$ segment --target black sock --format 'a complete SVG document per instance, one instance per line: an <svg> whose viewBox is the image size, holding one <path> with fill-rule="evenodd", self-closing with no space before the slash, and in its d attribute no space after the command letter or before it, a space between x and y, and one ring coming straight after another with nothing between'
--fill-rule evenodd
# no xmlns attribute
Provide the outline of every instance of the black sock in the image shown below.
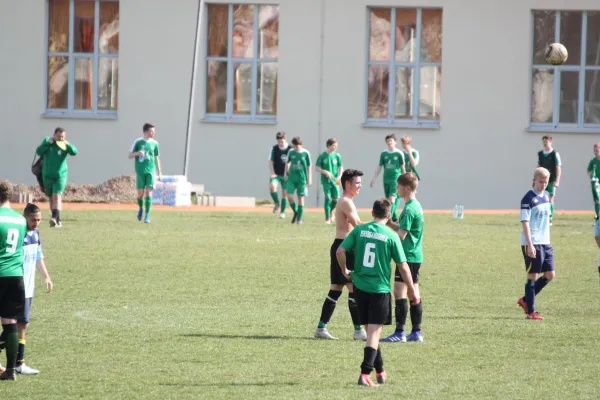
<svg viewBox="0 0 600 400"><path fill-rule="evenodd" d="M59 224L60 222L60 210L56 210L56 220Z"/></svg>
<svg viewBox="0 0 600 400"><path fill-rule="evenodd" d="M26 342L25 339L19 339L19 343L18 348L16 363L18 367L24 363L25 345Z"/></svg>
<svg viewBox="0 0 600 400"><path fill-rule="evenodd" d="M365 347L364 350L364 357L363 362L361 365L361 374L365 374L369 375L372 371L374 369L374 365L377 354L377 350L371 347Z"/></svg>
<svg viewBox="0 0 600 400"><path fill-rule="evenodd" d="M381 347L378 347L375 360L374 361L374 366L377 373L380 373L384 371L383 364L384 366L383 361L381 353Z"/></svg>
<svg viewBox="0 0 600 400"><path fill-rule="evenodd" d="M4 349L5 347L5 334L3 330L0 334L0 351Z"/></svg>
<svg viewBox="0 0 600 400"><path fill-rule="evenodd" d="M338 300L342 293L342 291L338 291L330 290L323 304L319 325L321 328L328 323L335 309Z"/></svg>
<svg viewBox="0 0 600 400"><path fill-rule="evenodd" d="M535 282L535 295L537 295L549 282L549 280L542 276Z"/></svg>
<svg viewBox="0 0 600 400"><path fill-rule="evenodd" d="M422 302L419 302L419 304L410 306L410 312L412 327L412 332L419 331L421 330L422 320Z"/></svg>
<svg viewBox="0 0 600 400"><path fill-rule="evenodd" d="M535 311L535 282L533 279L529 279L526 281L525 288L525 295L524 297L528 307L528 313L534 313Z"/></svg>
<svg viewBox="0 0 600 400"><path fill-rule="evenodd" d="M360 321L359 314L356 302L354 295L354 293L349 293L348 296L348 305L351 316L352 321L355 328L355 330L361 325Z"/></svg>
<svg viewBox="0 0 600 400"><path fill-rule="evenodd" d="M58 211L59 210L55 209L50 210L52 211L52 216L51 214L52 219L55 219L56 221L57 217Z"/></svg>
<svg viewBox="0 0 600 400"><path fill-rule="evenodd" d="M6 369L15 368L18 349L18 331L17 324L3 324L2 327L5 334L6 341L5 345L7 362Z"/></svg>
<svg viewBox="0 0 600 400"><path fill-rule="evenodd" d="M396 328L396 332L404 332L405 328L406 321L408 313L408 303L407 299L397 299L395 302L395 306Z"/></svg>

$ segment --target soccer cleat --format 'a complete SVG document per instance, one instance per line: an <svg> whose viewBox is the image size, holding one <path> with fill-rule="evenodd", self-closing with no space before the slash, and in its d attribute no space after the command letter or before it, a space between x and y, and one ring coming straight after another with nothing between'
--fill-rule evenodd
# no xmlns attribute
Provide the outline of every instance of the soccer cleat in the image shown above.
<svg viewBox="0 0 600 400"><path fill-rule="evenodd" d="M339 339L333 336L328 332L327 328L317 328L315 332L314 337L318 339L337 340Z"/></svg>
<svg viewBox="0 0 600 400"><path fill-rule="evenodd" d="M354 332L353 339L356 340L366 341L367 339L367 334L363 327L359 330L355 330Z"/></svg>
<svg viewBox="0 0 600 400"><path fill-rule="evenodd" d="M146 216L144 220L144 223L148 224L152 221L150 221L150 217L148 216Z"/></svg>
<svg viewBox="0 0 600 400"><path fill-rule="evenodd" d="M12 369L5 369L0 375L0 380L11 380L15 381L16 379L16 372L14 368L10 368Z"/></svg>
<svg viewBox="0 0 600 400"><path fill-rule="evenodd" d="M274 214L278 212L279 208L279 204L277 203L274 204L273 212Z"/></svg>
<svg viewBox="0 0 600 400"><path fill-rule="evenodd" d="M330 223L331 225L331 220L329 219L325 219L325 224L329 225Z"/></svg>
<svg viewBox="0 0 600 400"><path fill-rule="evenodd" d="M5 368L0 364L0 373L4 372Z"/></svg>
<svg viewBox="0 0 600 400"><path fill-rule="evenodd" d="M297 219L296 223L299 224L303 224L303 221L301 219Z"/></svg>
<svg viewBox="0 0 600 400"><path fill-rule="evenodd" d="M387 379L387 375L385 371L380 372L382 373L376 373L376 377L377 383L381 385L385 384L385 383Z"/></svg>
<svg viewBox="0 0 600 400"><path fill-rule="evenodd" d="M49 221L49 223L50 227L54 227L57 226L57 222L56 219L52 218Z"/></svg>
<svg viewBox="0 0 600 400"><path fill-rule="evenodd" d="M370 378L370 376L366 374L361 374L358 380L358 385L363 386L377 386Z"/></svg>
<svg viewBox="0 0 600 400"><path fill-rule="evenodd" d="M291 221L292 224L296 223L297 219L297 214L295 211L293 217Z"/></svg>
<svg viewBox="0 0 600 400"><path fill-rule="evenodd" d="M528 314L528 306L523 297L522 297L518 299L517 304L524 310L525 314Z"/></svg>
<svg viewBox="0 0 600 400"><path fill-rule="evenodd" d="M280 219L284 219L286 217L285 213L281 213L279 216Z"/></svg>
<svg viewBox="0 0 600 400"><path fill-rule="evenodd" d="M59 223L58 221L55 227L58 228L62 228L62 222L59 221Z"/></svg>
<svg viewBox="0 0 600 400"><path fill-rule="evenodd" d="M531 320L543 320L545 319L536 312L534 312L532 313L527 314L526 319Z"/></svg>
<svg viewBox="0 0 600 400"><path fill-rule="evenodd" d="M380 340L381 342L396 343L405 343L408 341L404 332L394 332L393 334L387 337Z"/></svg>
<svg viewBox="0 0 600 400"><path fill-rule="evenodd" d="M29 375L34 375L39 374L40 371L32 368L23 363L15 368L15 369L18 374Z"/></svg>
<svg viewBox="0 0 600 400"><path fill-rule="evenodd" d="M137 217L138 221L141 221L143 216L143 209L140 208L138 212Z"/></svg>
<svg viewBox="0 0 600 400"><path fill-rule="evenodd" d="M423 336L421 335L421 331L414 331L409 334L406 339L408 343L409 342L423 342Z"/></svg>

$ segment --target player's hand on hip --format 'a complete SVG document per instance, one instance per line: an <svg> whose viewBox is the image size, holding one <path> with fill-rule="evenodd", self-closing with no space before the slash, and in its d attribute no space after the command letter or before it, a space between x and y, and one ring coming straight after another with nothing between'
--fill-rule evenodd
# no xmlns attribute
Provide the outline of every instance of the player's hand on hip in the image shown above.
<svg viewBox="0 0 600 400"><path fill-rule="evenodd" d="M270 177L272 179L276 178L278 176L275 174L271 174Z"/></svg>
<svg viewBox="0 0 600 400"><path fill-rule="evenodd" d="M346 278L347 279L351 281L350 270L348 268L344 268L342 272L343 272L343 274Z"/></svg>
<svg viewBox="0 0 600 400"><path fill-rule="evenodd" d="M532 245L528 245L526 249L527 256L531 258L536 258L536 250L534 246Z"/></svg>

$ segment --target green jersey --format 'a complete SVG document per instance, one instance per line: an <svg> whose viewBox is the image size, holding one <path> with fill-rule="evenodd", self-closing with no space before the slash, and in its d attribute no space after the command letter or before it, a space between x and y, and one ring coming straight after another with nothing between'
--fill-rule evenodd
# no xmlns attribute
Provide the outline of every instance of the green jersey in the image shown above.
<svg viewBox="0 0 600 400"><path fill-rule="evenodd" d="M0 277L16 277L23 276L23 267L24 259L23 244L27 230L27 226L26 219L20 214L8 207L0 207Z"/></svg>
<svg viewBox="0 0 600 400"><path fill-rule="evenodd" d="M390 293L391 287L390 279L392 271L390 263L392 259L396 263L406 262L406 258L398 235L383 224L375 222L371 222L363 225L356 226L340 245L347 251L354 250L355 258L355 265L351 275L353 284L361 290L370 293Z"/></svg>
<svg viewBox="0 0 600 400"><path fill-rule="evenodd" d="M379 166L382 166L384 170L383 179L384 183L393 184L397 183L397 179L402 173L402 166L405 165L405 160L403 152L395 148L391 153L388 149L380 154Z"/></svg>
<svg viewBox="0 0 600 400"><path fill-rule="evenodd" d="M306 183L308 178L308 171L311 165L310 154L306 149L302 149L301 151L297 152L293 150L289 150L287 161L290 165L288 173L288 179L293 181L298 182Z"/></svg>
<svg viewBox="0 0 600 400"><path fill-rule="evenodd" d="M412 199L406 203L399 219L399 228L408 232L405 238L401 242L408 262L413 263L423 263L422 240L424 221L423 210L418 200Z"/></svg>
<svg viewBox="0 0 600 400"><path fill-rule="evenodd" d="M594 159L591 159L588 165L587 171L592 173L591 174L591 178L599 178L600 180L600 160L596 158L592 158Z"/></svg>
<svg viewBox="0 0 600 400"><path fill-rule="evenodd" d="M412 172L416 174L418 179L420 180L419 174L418 173L416 167L413 167L410 161L410 158L409 153L403 150L403 154L405 161L405 169L407 173ZM412 152L411 152L416 164L420 163L419 162L419 153L416 149L412 149Z"/></svg>
<svg viewBox="0 0 600 400"><path fill-rule="evenodd" d="M77 149L70 143L66 145L66 149L61 149L56 141L50 144L51 137L46 137L36 150L37 155L43 157L42 168L42 176L48 178L65 178L68 173L68 168L66 160L68 155L76 156L78 153Z"/></svg>
<svg viewBox="0 0 600 400"><path fill-rule="evenodd" d="M156 167L156 159L159 155L159 149L158 142L153 139L146 140L142 137L135 141L130 152L132 153L144 151L144 156L135 157L135 168L136 174L140 175L149 174L154 175Z"/></svg>
<svg viewBox="0 0 600 400"><path fill-rule="evenodd" d="M330 154L326 151L320 154L316 162L316 166L323 170L328 171L334 176L333 182L328 179L325 175L321 174L321 184L335 183L339 177L338 175L339 167L342 167L342 159L340 154L334 151Z"/></svg>

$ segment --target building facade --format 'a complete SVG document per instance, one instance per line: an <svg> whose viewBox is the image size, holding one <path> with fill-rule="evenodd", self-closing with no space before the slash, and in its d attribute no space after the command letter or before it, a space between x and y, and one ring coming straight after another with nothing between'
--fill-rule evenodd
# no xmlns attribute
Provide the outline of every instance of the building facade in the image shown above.
<svg viewBox="0 0 600 400"><path fill-rule="evenodd" d="M345 166L365 171L363 189L356 202L364 208L383 193L381 182L369 188L387 134L410 135L421 156L421 201L427 209L449 209L460 202L468 209L515 209L530 186L543 134L551 135L563 161L563 174L557 196L557 209L593 209L586 171L594 142L600 142L600 3L594 0L411 0L381 0L375 3L364 0L282 0L259 2L212 2L204 4L189 154L188 178L218 195L268 197L267 155L278 131L302 138L314 161L330 136L338 139ZM80 154L69 160L71 183L98 183L117 175L133 173L133 165L126 155L145 121L156 123L164 174L183 173L198 1L33 0L0 2L1 52L0 111L1 119L0 178L30 184L35 182L28 168L36 145L57 126L64 127ZM566 65L556 68L548 66L542 57L546 44L560 41L570 50ZM318 176L314 174L308 205L321 203Z"/></svg>

